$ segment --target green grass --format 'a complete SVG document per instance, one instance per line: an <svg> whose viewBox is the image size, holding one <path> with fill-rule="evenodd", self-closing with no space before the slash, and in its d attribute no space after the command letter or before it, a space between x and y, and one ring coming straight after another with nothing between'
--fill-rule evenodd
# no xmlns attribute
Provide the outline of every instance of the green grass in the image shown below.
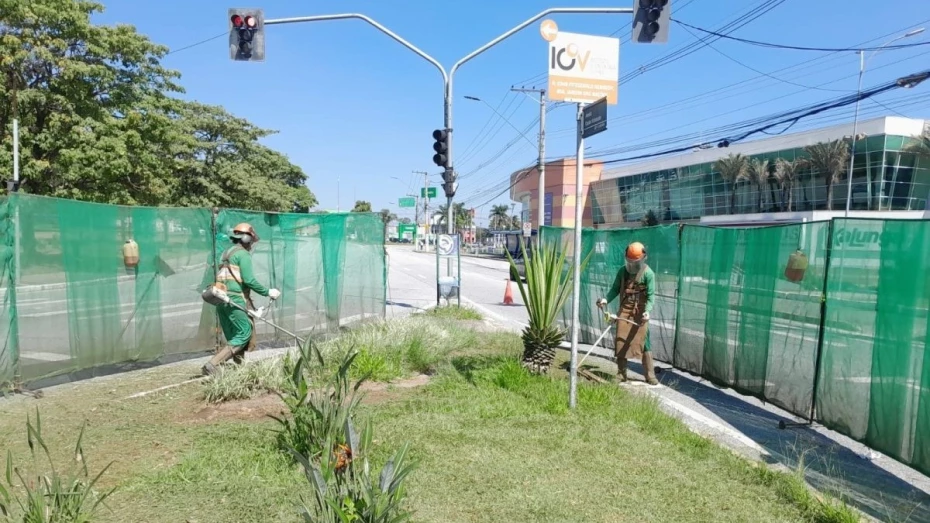
<svg viewBox="0 0 930 523"><path fill-rule="evenodd" d="M482 313L472 308L451 305L449 306L431 308L426 314L431 317L445 319L464 321L479 321L483 319Z"/></svg>
<svg viewBox="0 0 930 523"><path fill-rule="evenodd" d="M438 321L431 317L415 317L367 325L323 344L320 348L324 355L354 350L360 352L352 367L353 376L359 377L371 372L370 380L384 382L390 381L413 374L434 374L448 359L451 354L471 348L478 342L478 336L474 331L464 328L453 322Z"/></svg>
<svg viewBox="0 0 930 523"><path fill-rule="evenodd" d="M420 463L410 479L408 500L416 521L791 521L836 522L857 521L849 508L820 501L797 474L784 474L749 462L695 434L677 420L663 413L654 399L613 386L580 383L578 410L568 410L565 380L528 375L516 361L522 349L517 335L497 333L477 335L419 318L402 325L369 327L346 335L340 343L327 344L330 351L367 345L373 355L385 355L391 348L403 348L402 368L409 364L414 330L426 331L419 349L441 357L430 385L362 405L361 416L375 421L373 466L380 467L390 452L409 441L411 457ZM123 399L131 393L189 379L197 364L180 364L113 379L101 379L48 391L40 403L47 443L66 457L73 448L74 434L86 417L89 423L83 444L94 475L106 462L115 461L99 488L118 487L99 521L148 522L296 521L295 503L308 486L295 465L275 447L272 421L256 406L269 398L260 396L242 404L205 405L202 386L186 386L131 400ZM19 397L0 410L0 448L11 448L15 456L28 455L21 423L37 402ZM389 346L373 341L390 333L406 335ZM201 411L225 413L214 418Z"/></svg>

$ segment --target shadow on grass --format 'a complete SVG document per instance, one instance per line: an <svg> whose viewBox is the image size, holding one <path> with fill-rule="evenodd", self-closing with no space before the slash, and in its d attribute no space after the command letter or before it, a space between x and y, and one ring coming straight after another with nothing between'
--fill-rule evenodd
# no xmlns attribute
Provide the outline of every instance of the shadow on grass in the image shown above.
<svg viewBox="0 0 930 523"><path fill-rule="evenodd" d="M513 357L505 355L464 355L451 358L451 363L456 372L460 375L471 385L476 385L474 379L476 373L485 370L496 367L509 360L513 360Z"/></svg>

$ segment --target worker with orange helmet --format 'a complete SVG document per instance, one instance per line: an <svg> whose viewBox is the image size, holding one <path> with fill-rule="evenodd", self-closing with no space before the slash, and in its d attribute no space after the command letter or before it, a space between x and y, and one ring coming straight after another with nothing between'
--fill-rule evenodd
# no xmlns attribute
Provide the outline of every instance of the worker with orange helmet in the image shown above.
<svg viewBox="0 0 930 523"><path fill-rule="evenodd" d="M215 285L223 287L233 302L252 311L256 310L251 298L251 291L274 300L282 295L278 289L269 289L256 279L252 262L251 252L260 237L249 223L240 223L234 227L230 236L232 244L222 255ZM205 375L214 374L220 365L230 359L240 364L245 352L254 349L254 321L245 311L230 304L219 304L217 308L220 325L228 344L216 354L202 369Z"/></svg>
<svg viewBox="0 0 930 523"><path fill-rule="evenodd" d="M654 304L655 290L655 273L646 263L646 249L641 242L633 242L628 245L625 252L625 266L619 270L612 287L606 297L597 300L597 306L603 309L618 296L621 296L616 327L616 342L615 347L618 370L618 381L623 382L627 381L627 361L630 357L642 359L646 383L653 385L657 384L651 350L648 324Z"/></svg>

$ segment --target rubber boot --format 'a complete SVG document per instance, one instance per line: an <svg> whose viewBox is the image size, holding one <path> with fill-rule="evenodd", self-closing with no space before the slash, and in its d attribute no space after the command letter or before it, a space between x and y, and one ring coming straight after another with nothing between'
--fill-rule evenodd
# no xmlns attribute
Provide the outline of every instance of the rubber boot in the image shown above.
<svg viewBox="0 0 930 523"><path fill-rule="evenodd" d="M644 352L642 360L644 371L644 375L646 383L650 385L658 385L659 383L655 376L655 372L654 363L650 352Z"/></svg>
<svg viewBox="0 0 930 523"><path fill-rule="evenodd" d="M204 376L214 375L217 371L219 366L235 356L234 347L226 346L216 353L202 368L202 372Z"/></svg>
<svg viewBox="0 0 930 523"><path fill-rule="evenodd" d="M618 383L623 383L628 381L627 372L627 359L618 358L617 361L618 370L616 379Z"/></svg>

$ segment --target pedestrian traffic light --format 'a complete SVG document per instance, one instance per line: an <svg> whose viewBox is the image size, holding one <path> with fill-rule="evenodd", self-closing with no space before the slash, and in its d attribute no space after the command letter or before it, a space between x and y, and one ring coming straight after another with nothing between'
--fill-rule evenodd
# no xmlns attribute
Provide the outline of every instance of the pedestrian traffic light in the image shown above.
<svg viewBox="0 0 930 523"><path fill-rule="evenodd" d="M638 0L638 7L633 22L633 41L643 43L667 43L671 9L670 0Z"/></svg>
<svg viewBox="0 0 930 523"><path fill-rule="evenodd" d="M265 50L264 39L264 18L262 9L229 8L229 40L230 58L236 61L247 61L260 62L264 61Z"/></svg>
<svg viewBox="0 0 930 523"><path fill-rule="evenodd" d="M448 160L449 140L449 131L442 129L438 129L433 131L432 135L435 141L433 148L435 152L433 156L433 160L436 165L441 167L448 168L449 158Z"/></svg>

